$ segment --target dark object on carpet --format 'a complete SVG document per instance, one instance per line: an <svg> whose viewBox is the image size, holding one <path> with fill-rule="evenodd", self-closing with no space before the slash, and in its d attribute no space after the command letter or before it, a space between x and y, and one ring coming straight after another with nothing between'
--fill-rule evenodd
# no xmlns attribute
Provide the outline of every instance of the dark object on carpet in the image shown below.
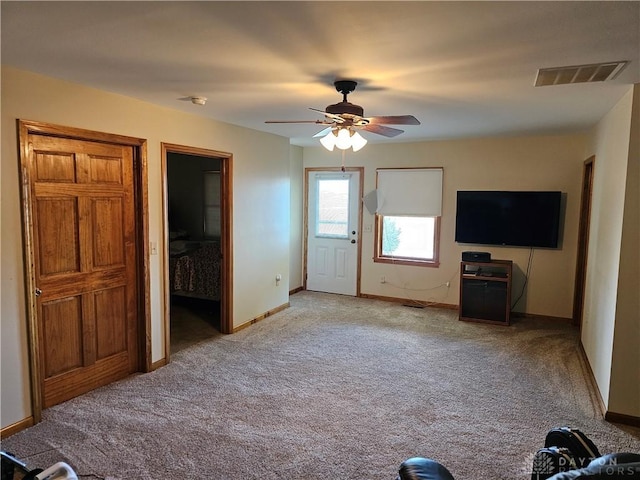
<svg viewBox="0 0 640 480"><path fill-rule="evenodd" d="M599 457L590 462L586 468L571 470L553 475L549 480L575 480L579 479L590 480L611 480L618 479L623 480L640 479L640 454L628 453L616 453Z"/></svg>
<svg viewBox="0 0 640 480"><path fill-rule="evenodd" d="M569 471L578 468L574 459L574 455L568 448L553 446L550 446L539 449L536 453L533 460L531 480L546 480L557 473Z"/></svg>
<svg viewBox="0 0 640 480"><path fill-rule="evenodd" d="M593 441L587 437L584 433L577 429L566 427L552 428L548 433L545 440L545 447L556 446L554 447L567 448L573 454L575 463L577 468L584 468L594 459L601 456Z"/></svg>
<svg viewBox="0 0 640 480"><path fill-rule="evenodd" d="M0 451L0 470L1 480L31 480L35 479L36 475L42 472L43 470L38 468L38 469L29 470L25 464L17 459L13 454L4 451Z"/></svg>
<svg viewBox="0 0 640 480"><path fill-rule="evenodd" d="M70 466L64 462L59 462L44 470L40 468L32 469L28 469L26 464L17 459L14 455L0 450L1 465L0 463L1 480L78 480L78 477Z"/></svg>
<svg viewBox="0 0 640 480"><path fill-rule="evenodd" d="M399 471L399 475L395 480L455 480L451 474L443 465L433 460L425 458L416 457L405 460L401 465Z"/></svg>
<svg viewBox="0 0 640 480"><path fill-rule="evenodd" d="M628 453L617 453L599 457L590 462L586 468L578 469L573 469L550 476L541 476L540 479L559 480L625 480L640 479L640 454ZM454 478L446 468L434 460L416 457L409 459L401 464L399 475L396 480L454 480Z"/></svg>
<svg viewBox="0 0 640 480"><path fill-rule="evenodd" d="M634 453L616 453L600 456L597 447L586 435L579 430L568 427L561 427L550 429L545 439L545 447L538 450L535 455L533 460L531 480L576 480L580 479L599 480L621 480L640 479L640 454ZM401 465L396 480L455 480L450 472L441 464L434 460L420 457L414 457L404 461Z"/></svg>

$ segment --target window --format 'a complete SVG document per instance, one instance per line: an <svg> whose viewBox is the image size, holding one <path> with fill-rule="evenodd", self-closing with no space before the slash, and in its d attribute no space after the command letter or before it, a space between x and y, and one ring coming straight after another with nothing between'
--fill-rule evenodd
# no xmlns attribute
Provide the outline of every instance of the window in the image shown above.
<svg viewBox="0 0 640 480"><path fill-rule="evenodd" d="M375 261L380 262L388 262L410 264L429 264L436 267L438 263L438 243L439 221L440 217L418 217L386 216L378 215L377 229L378 233L378 246Z"/></svg>
<svg viewBox="0 0 640 480"><path fill-rule="evenodd" d="M329 238L348 238L349 214L349 190L350 182L349 178L338 178L316 177L317 186L316 190L317 194L316 203L317 208L316 217L315 236Z"/></svg>
<svg viewBox="0 0 640 480"><path fill-rule="evenodd" d="M377 176L376 244L374 262L429 266L439 266L439 242L443 170L439 168L423 168L421 169L378 169Z"/></svg>
<svg viewBox="0 0 640 480"><path fill-rule="evenodd" d="M203 224L204 238L219 238L221 233L220 182L220 172L216 171L203 171L204 185L204 202L203 209L204 215Z"/></svg>

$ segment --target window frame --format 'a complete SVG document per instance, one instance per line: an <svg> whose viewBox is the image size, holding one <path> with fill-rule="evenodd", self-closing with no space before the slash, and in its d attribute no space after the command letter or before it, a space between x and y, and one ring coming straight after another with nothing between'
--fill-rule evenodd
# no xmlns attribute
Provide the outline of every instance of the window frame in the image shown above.
<svg viewBox="0 0 640 480"><path fill-rule="evenodd" d="M382 241L383 217L385 216L375 213L374 233L375 239L374 257L373 259L375 263L384 263L419 266L426 267L439 267L440 263L440 247L441 216L433 216L428 218L434 218L435 222L434 227L434 255L433 259L421 259L412 257L408 257L385 255L382 252Z"/></svg>

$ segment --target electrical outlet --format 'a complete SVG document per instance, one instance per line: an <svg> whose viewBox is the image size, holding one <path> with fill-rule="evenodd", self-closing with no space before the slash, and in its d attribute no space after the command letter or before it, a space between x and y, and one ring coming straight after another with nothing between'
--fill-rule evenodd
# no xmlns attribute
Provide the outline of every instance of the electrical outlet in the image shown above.
<svg viewBox="0 0 640 480"><path fill-rule="evenodd" d="M380 283L382 284L386 283L386 279L385 276L381 276L380 279Z"/></svg>
<svg viewBox="0 0 640 480"><path fill-rule="evenodd" d="M450 283L448 280L445 284L445 285L448 289L450 287Z"/></svg>

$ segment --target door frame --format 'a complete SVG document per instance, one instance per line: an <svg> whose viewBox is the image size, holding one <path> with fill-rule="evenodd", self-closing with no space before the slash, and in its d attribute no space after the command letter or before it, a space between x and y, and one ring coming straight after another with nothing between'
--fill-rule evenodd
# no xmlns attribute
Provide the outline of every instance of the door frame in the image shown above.
<svg viewBox="0 0 640 480"><path fill-rule="evenodd" d="M593 186L595 162L595 155L584 161L582 182L581 187L581 196L579 216L579 223L577 253L573 306L572 323L581 327L582 325L588 256L589 234L591 215L592 194Z"/></svg>
<svg viewBox="0 0 640 480"><path fill-rule="evenodd" d="M314 171L319 172L334 172L338 173L351 172L359 172L358 201L357 239L356 270L356 297L361 297L361 273L362 241L362 222L363 220L362 201L364 189L364 167L308 167L304 169L304 200L303 223L303 289L307 290L307 278L308 270L307 266L308 256L308 244L309 220L308 216L309 200L309 173Z"/></svg>
<svg viewBox="0 0 640 480"><path fill-rule="evenodd" d="M162 205L163 209L162 222L164 239L163 258L164 302L165 334L164 339L165 357L167 364L170 360L170 296L169 261L167 253L169 244L167 158L169 153L183 154L200 157L215 158L220 159L221 233L220 246L222 255L221 274L220 326L222 334L233 334L233 241L233 221L233 190L232 173L233 157L232 153L161 142Z"/></svg>
<svg viewBox="0 0 640 480"><path fill-rule="evenodd" d="M152 369L151 358L150 275L149 257L147 159L147 139L138 138L42 122L18 119L17 126L19 146L21 205L23 223L22 227L25 270L25 291L26 295L32 415L34 424L41 421L43 408L42 395L44 379L41 368L43 360L40 353L40 340L38 334L34 261L34 239L31 188L30 144L28 140L30 135L45 135L54 137L84 141L100 142L132 147L133 156L136 250L137 306L139 355L137 370L147 372Z"/></svg>

